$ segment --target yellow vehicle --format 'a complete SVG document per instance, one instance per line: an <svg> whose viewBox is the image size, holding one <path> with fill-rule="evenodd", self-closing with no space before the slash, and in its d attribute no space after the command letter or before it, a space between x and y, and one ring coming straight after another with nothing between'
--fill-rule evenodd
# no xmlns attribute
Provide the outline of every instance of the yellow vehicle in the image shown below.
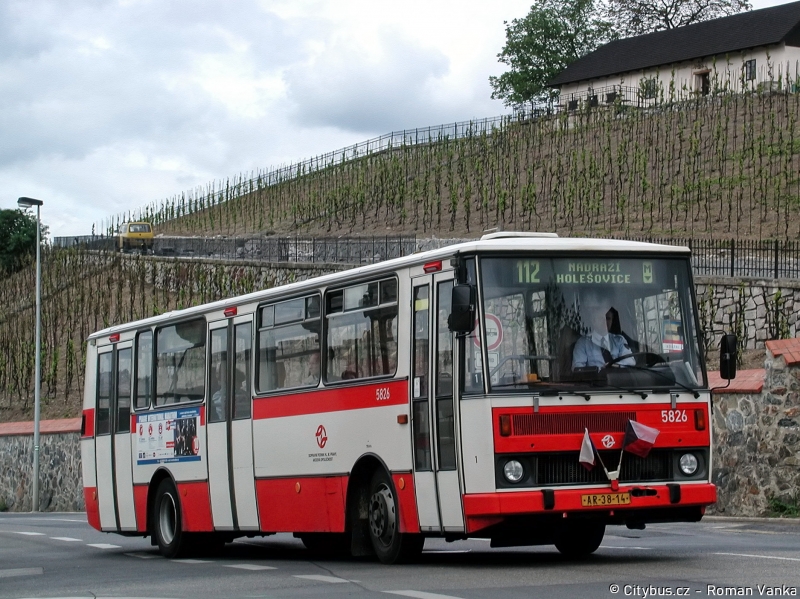
<svg viewBox="0 0 800 599"><path fill-rule="evenodd" d="M124 252L136 248L146 251L152 251L153 245L153 230L151 224L147 222L131 222L129 223L124 223L120 226L118 238L118 249Z"/></svg>

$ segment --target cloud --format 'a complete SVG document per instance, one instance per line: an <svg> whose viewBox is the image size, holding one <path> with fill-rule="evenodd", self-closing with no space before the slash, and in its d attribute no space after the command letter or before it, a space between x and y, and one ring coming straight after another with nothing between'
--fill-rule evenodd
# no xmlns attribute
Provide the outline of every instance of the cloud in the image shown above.
<svg viewBox="0 0 800 599"><path fill-rule="evenodd" d="M375 49L370 49L351 40L336 40L319 49L317 55L307 63L290 68L285 75L289 98L295 105L295 121L303 127L328 126L359 132L389 131L393 129L420 125L420 115L424 114L430 118L437 108L431 105L431 92L441 78L448 73L449 60L442 52L424 48L390 30L380 37L380 45Z"/></svg>

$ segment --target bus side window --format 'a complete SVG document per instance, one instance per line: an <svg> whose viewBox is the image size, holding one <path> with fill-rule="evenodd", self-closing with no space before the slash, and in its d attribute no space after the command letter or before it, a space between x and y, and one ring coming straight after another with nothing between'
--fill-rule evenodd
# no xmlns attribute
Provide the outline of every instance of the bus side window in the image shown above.
<svg viewBox="0 0 800 599"><path fill-rule="evenodd" d="M96 435L110 434L110 405L112 393L112 387L113 383L112 376L113 352L109 352L98 355L98 371L97 406Z"/></svg>
<svg viewBox="0 0 800 599"><path fill-rule="evenodd" d="M131 385L132 351L129 347L118 351L117 364L117 418L115 428L115 432L130 432Z"/></svg>
<svg viewBox="0 0 800 599"><path fill-rule="evenodd" d="M152 392L152 361L153 357L152 352L152 340L153 336L151 331L145 331L138 334L136 347L137 355L136 369L135 398L134 409L147 409L150 405Z"/></svg>

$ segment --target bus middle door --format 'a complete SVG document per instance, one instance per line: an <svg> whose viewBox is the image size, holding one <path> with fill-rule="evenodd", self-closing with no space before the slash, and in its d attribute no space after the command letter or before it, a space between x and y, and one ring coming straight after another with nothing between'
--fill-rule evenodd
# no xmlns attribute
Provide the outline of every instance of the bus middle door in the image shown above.
<svg viewBox="0 0 800 599"><path fill-rule="evenodd" d="M252 328L252 315L248 315L209 323L209 379L206 412L208 453L208 472L213 522L216 530L259 530L254 478L252 425L252 374L251 370Z"/></svg>
<svg viewBox="0 0 800 599"><path fill-rule="evenodd" d="M444 533L464 531L464 522L456 437L456 419L454 396L454 337L447 325L453 285L452 273L441 273L412 279L412 370L411 391L414 456L415 471L414 476L421 530Z"/></svg>

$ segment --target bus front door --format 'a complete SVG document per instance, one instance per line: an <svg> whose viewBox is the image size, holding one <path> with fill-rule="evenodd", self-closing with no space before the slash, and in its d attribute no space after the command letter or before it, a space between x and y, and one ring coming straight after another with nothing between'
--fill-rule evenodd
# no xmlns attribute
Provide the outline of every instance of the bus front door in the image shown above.
<svg viewBox="0 0 800 599"><path fill-rule="evenodd" d="M213 522L216 530L259 530L259 523L256 502L253 460L251 372L252 316L248 315L231 319L209 323L209 378L206 410L208 474Z"/></svg>
<svg viewBox="0 0 800 599"><path fill-rule="evenodd" d="M414 479L421 531L447 533L464 531L464 525L457 439L457 402L453 401L457 390L454 386L454 338L447 325L453 285L452 272L413 278L411 398L415 472Z"/></svg>
<svg viewBox="0 0 800 599"><path fill-rule="evenodd" d="M137 530L134 506L132 469L131 424L132 365L132 342L124 342L98 351L98 367L96 405L96 463L98 500L101 528L105 531L133 531Z"/></svg>

